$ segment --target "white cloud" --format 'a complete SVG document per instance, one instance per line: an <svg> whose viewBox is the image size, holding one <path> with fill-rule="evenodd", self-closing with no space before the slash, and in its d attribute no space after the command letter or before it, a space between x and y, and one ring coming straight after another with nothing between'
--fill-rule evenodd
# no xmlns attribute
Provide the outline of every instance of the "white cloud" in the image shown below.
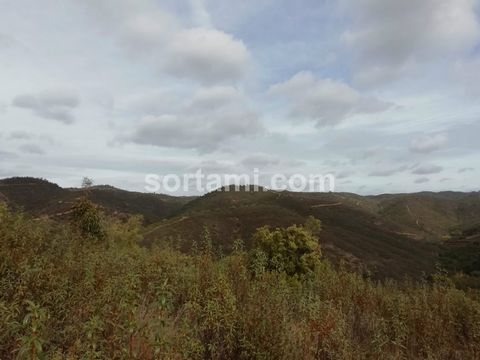
<svg viewBox="0 0 480 360"><path fill-rule="evenodd" d="M248 67L249 59L249 54L247 49L243 42L234 38L230 35L214 29L199 28L183 29L175 35L169 45L166 52L167 58L165 65L166 70L175 76L182 77L191 78L207 84L218 83L237 80L243 77Z"/></svg>
<svg viewBox="0 0 480 360"><path fill-rule="evenodd" d="M432 134L419 137L412 140L410 147L410 151L416 153L430 153L436 150L443 148L448 142L448 137L446 133L440 133L438 134Z"/></svg>
<svg viewBox="0 0 480 360"><path fill-rule="evenodd" d="M371 97L364 96L350 86L342 82L329 79L322 79L316 78L311 72L300 72L287 81L271 86L269 90L269 94L279 95L284 97L292 104L291 115L296 118L302 118L316 121L318 127L337 124L353 115L383 112L389 109L393 105Z"/></svg>
<svg viewBox="0 0 480 360"><path fill-rule="evenodd" d="M31 110L36 115L43 118L55 120L67 124L73 123L74 119L73 111L80 103L78 96L67 91L49 91L35 94L25 94L16 96L12 101L12 105L16 107Z"/></svg>
<svg viewBox="0 0 480 360"><path fill-rule="evenodd" d="M151 2L144 0L134 7L131 1L121 1L119 6L115 2L102 0L99 5L93 2L90 3L94 10L102 9L105 17L109 18L110 26L115 29L120 41L130 50L132 55L142 58L155 67L176 77L190 79L208 85L237 81L245 75L249 67L250 61L250 54L245 44L231 35L217 29L212 28L209 17L201 0L192 0L191 5L196 27L182 26L179 20L172 14L160 9ZM107 9L112 9L111 14Z"/></svg>
<svg viewBox="0 0 480 360"><path fill-rule="evenodd" d="M129 49L141 54L154 55L158 52L161 47L166 45L175 32L178 31L179 26L175 18L168 14L160 10L153 10L145 13L141 12L137 14L134 13L126 16L121 30L124 37L123 42Z"/></svg>
<svg viewBox="0 0 480 360"><path fill-rule="evenodd" d="M211 151L215 149L221 144L232 138L246 136L252 136L263 132L263 127L257 115L248 105L247 99L242 94L232 87L213 87L211 88L201 88L194 96L191 102L183 107L177 114L167 114L155 117L151 116L144 118L140 125L135 129L133 135L127 137L130 141L140 144L146 144L164 147L189 148L204 151Z"/></svg>

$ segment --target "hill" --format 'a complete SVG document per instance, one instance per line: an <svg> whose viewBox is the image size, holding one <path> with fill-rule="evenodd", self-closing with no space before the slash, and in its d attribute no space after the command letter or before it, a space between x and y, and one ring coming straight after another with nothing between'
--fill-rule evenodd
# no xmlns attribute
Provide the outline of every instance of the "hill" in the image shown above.
<svg viewBox="0 0 480 360"><path fill-rule="evenodd" d="M151 194L127 191L108 186L94 186L88 189L70 188L62 188L46 180L28 177L18 177L0 180L0 200L3 198L11 208L24 210L35 216L63 217L68 213L74 201L88 192L89 199L103 207L106 212L112 214L141 214L147 224L158 221L173 214L180 209L183 205L192 199L188 197L176 197L159 194Z"/></svg>
<svg viewBox="0 0 480 360"><path fill-rule="evenodd" d="M429 239L436 240L440 238L447 240L458 235L459 231L470 228L480 224L480 192L467 193L455 192L442 192L438 193L426 192L413 194L398 194L382 195L371 198L377 201L379 205L379 215L385 218L398 223L402 225L406 231L410 232L412 235L421 239Z"/></svg>
<svg viewBox="0 0 480 360"><path fill-rule="evenodd" d="M244 239L246 246L250 248L250 238L255 229L261 226L283 227L304 222L311 215L321 220L324 226L319 240L325 253L334 261L345 260L351 268L361 268L365 266L374 273L389 277L407 274L417 276L423 272L433 272L440 247L436 244L416 240L404 235L405 227L381 216L381 205L377 199L342 193L300 193L265 191L257 192L246 191L238 192L217 191L196 199L186 205L173 217L149 226L145 235L147 244L160 241L175 243L183 250L188 250L194 241L199 243L206 227L214 244L225 252L229 252L236 237Z"/></svg>
<svg viewBox="0 0 480 360"><path fill-rule="evenodd" d="M186 252L190 252L194 243L199 244L205 236L206 230L218 252L229 253L236 239L241 237L247 248L251 245L250 238L254 231L261 226L281 227L304 223L308 216L314 216L322 221L324 227L319 239L324 253L336 263L345 262L349 268L361 270L367 269L378 277L401 277L407 274L417 277L423 273L431 273L439 262L450 270L475 273L480 262L480 194L455 192L403 194L389 194L374 196L364 196L348 193L302 193L265 191L253 192L246 188L239 192L227 191L216 191L200 197L181 197L125 191L106 185L92 187L87 190L73 188L65 189L45 180L32 178L12 178L0 180L0 200L8 203L11 208L21 208L37 217L65 218L69 213L72 203L88 191L88 197L111 214L142 214L145 220L144 245L167 243Z"/></svg>

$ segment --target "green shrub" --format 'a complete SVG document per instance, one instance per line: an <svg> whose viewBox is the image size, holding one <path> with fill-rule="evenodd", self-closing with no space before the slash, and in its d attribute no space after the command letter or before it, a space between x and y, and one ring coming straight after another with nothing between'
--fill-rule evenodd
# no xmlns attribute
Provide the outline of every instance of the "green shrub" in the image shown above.
<svg viewBox="0 0 480 360"><path fill-rule="evenodd" d="M318 242L318 238L306 227L294 225L287 228L277 228L273 230L268 227L263 227L257 230L253 237L254 248L251 252L251 261L254 272L258 273L265 269L271 271L284 272L290 276L297 275L304 275L310 272L314 271L320 260L321 251ZM309 223L309 227L315 231L319 231L319 225L315 224Z"/></svg>
<svg viewBox="0 0 480 360"><path fill-rule="evenodd" d="M102 228L100 212L97 206L85 197L82 197L76 201L72 207L72 224L80 231L83 236L99 239L103 238L105 234Z"/></svg>

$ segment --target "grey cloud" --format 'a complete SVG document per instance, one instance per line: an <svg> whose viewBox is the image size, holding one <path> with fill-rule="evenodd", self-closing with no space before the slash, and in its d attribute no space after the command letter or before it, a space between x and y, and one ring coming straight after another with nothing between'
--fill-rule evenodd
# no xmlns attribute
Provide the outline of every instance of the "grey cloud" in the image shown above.
<svg viewBox="0 0 480 360"><path fill-rule="evenodd" d="M345 171L340 171L336 176L337 179L344 179L349 177L353 175L354 173L353 171L343 170ZM345 181L344 183L346 183Z"/></svg>
<svg viewBox="0 0 480 360"><path fill-rule="evenodd" d="M164 46L172 32L177 30L179 25L174 17L162 10L152 2L148 0L139 0L135 1L127 0L85 0L82 3L89 12L93 19L97 20L97 24L102 30L115 36L121 46L125 47L130 54L136 56L149 56L154 55L159 48Z"/></svg>
<svg viewBox="0 0 480 360"><path fill-rule="evenodd" d="M122 18L117 18L114 26L120 25L121 42L135 55L153 56L155 59L160 49L161 51L168 43L174 32L178 31L179 25L174 17L158 8L153 7L149 9L140 7L132 8L129 13L124 13Z"/></svg>
<svg viewBox="0 0 480 360"><path fill-rule="evenodd" d="M172 91L165 89L157 89L154 91L137 95L131 96L118 102L121 104L117 107L136 114L147 115L153 115L169 113L173 111L181 105L179 97Z"/></svg>
<svg viewBox="0 0 480 360"><path fill-rule="evenodd" d="M167 48L165 68L168 72L176 76L195 79L205 84L213 84L228 81L234 81L243 77L249 66L250 55L246 47L243 42L234 38L230 35L214 29L199 28L183 29L175 35Z"/></svg>
<svg viewBox="0 0 480 360"><path fill-rule="evenodd" d="M286 159L281 162L282 164L283 165L290 168L293 167L299 167L305 165L305 162L301 160L293 159Z"/></svg>
<svg viewBox="0 0 480 360"><path fill-rule="evenodd" d="M434 151L442 148L448 143L448 139L447 134L443 133L438 134L432 134L419 137L412 140L410 147L410 151L416 153L430 153Z"/></svg>
<svg viewBox="0 0 480 360"><path fill-rule="evenodd" d="M381 147L374 147L365 151L363 154L364 157L369 158L377 157L385 154L386 149Z"/></svg>
<svg viewBox="0 0 480 360"><path fill-rule="evenodd" d="M256 153L258 154L253 154L244 158L241 162L243 166L249 169L253 168L257 168L262 169L274 167L281 167L285 169L296 168L305 164L303 161L292 159L283 159L279 157L268 154L262 153Z"/></svg>
<svg viewBox="0 0 480 360"><path fill-rule="evenodd" d="M288 100L291 105L291 115L296 118L304 118L316 121L318 127L337 124L354 115L363 114L369 114L383 112L390 108L394 105L371 97L364 96L348 85L338 81L327 79L322 79L316 78L311 72L300 72L287 81L271 86L269 90L269 94L279 95Z"/></svg>
<svg viewBox="0 0 480 360"><path fill-rule="evenodd" d="M25 153L40 155L44 154L45 153L43 149L40 147L34 144L26 144L19 147L19 150Z"/></svg>
<svg viewBox="0 0 480 360"><path fill-rule="evenodd" d="M51 144L54 144L55 142L54 138L52 136L45 134L34 134L26 131L22 131L20 130L18 131L14 131L10 133L9 138L11 140L16 140L20 141L29 140L35 140L39 142Z"/></svg>
<svg viewBox="0 0 480 360"><path fill-rule="evenodd" d="M415 179L414 183L415 182L416 184L420 184L425 183L430 181L430 179L426 177L422 177Z"/></svg>
<svg viewBox="0 0 480 360"><path fill-rule="evenodd" d="M362 160L383 158L387 152L388 151L386 148L380 147L373 147L366 150L363 150L363 146L360 146L360 151L349 154L349 158L354 161ZM367 138L362 138L365 139Z"/></svg>
<svg viewBox="0 0 480 360"><path fill-rule="evenodd" d="M468 59L457 61L454 67L453 73L454 79L456 83L461 85L465 93L472 98L475 103L480 95L480 56L476 56Z"/></svg>
<svg viewBox="0 0 480 360"><path fill-rule="evenodd" d="M186 171L194 172L201 168L202 173L209 174L218 174L235 173L236 168L233 165L233 163L229 162L213 160L204 160L206 161L201 161L198 165L189 167Z"/></svg>
<svg viewBox="0 0 480 360"><path fill-rule="evenodd" d="M42 118L54 120L67 124L73 123L74 119L73 111L80 103L79 97L66 91L51 91L35 94L25 94L16 96L12 101L12 105L16 107L31 110L33 114Z"/></svg>
<svg viewBox="0 0 480 360"><path fill-rule="evenodd" d="M468 0L425 0L421 1L413 0L387 0L383 1L375 0L341 0L340 3L353 20L349 30L344 35L344 40L356 55L357 65L360 73L364 76L364 80L375 81L389 80L400 75L407 68L414 63L429 59L463 52L474 46L479 36L479 26L476 18L474 1ZM370 73L366 78L365 72Z"/></svg>
<svg viewBox="0 0 480 360"><path fill-rule="evenodd" d="M463 173L468 172L476 170L475 169L471 167L465 167L467 168L462 168L458 170L458 173Z"/></svg>
<svg viewBox="0 0 480 360"><path fill-rule="evenodd" d="M15 158L16 156L15 154L8 151L6 151L0 150L0 160L3 160Z"/></svg>
<svg viewBox="0 0 480 360"><path fill-rule="evenodd" d="M151 116L144 118L142 122L134 131L133 135L127 137L127 140L140 144L167 147L196 149L202 151L213 151L222 143L235 137L252 136L263 132L263 127L257 115L249 106L244 96L235 89L230 87L201 88L195 95L192 101L181 109L177 114L167 114L155 117Z"/></svg>
<svg viewBox="0 0 480 360"><path fill-rule="evenodd" d="M370 172L368 176L373 177L388 177L400 172L401 172L407 169L406 168L405 166L402 166L397 168L383 169L378 169L371 172Z"/></svg>
<svg viewBox="0 0 480 360"><path fill-rule="evenodd" d="M280 159L266 154L255 154L245 158L241 161L242 165L243 165L248 168L252 167L261 168L270 167L268 166L276 165L280 164Z"/></svg>
<svg viewBox="0 0 480 360"><path fill-rule="evenodd" d="M0 49L5 48L9 48L15 45L16 41L15 40L12 36L5 34L0 33Z"/></svg>
<svg viewBox="0 0 480 360"><path fill-rule="evenodd" d="M32 135L29 133L25 131L15 131L10 134L10 139L21 140L26 140L31 139Z"/></svg>
<svg viewBox="0 0 480 360"><path fill-rule="evenodd" d="M415 168L412 172L412 174L423 175L441 173L439 172L443 171L443 167L436 165L431 164L428 164L424 165L420 165Z"/></svg>

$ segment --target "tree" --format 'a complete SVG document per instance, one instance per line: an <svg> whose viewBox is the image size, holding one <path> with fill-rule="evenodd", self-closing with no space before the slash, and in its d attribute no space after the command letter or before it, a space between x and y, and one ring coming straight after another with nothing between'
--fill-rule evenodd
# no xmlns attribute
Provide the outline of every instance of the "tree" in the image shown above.
<svg viewBox="0 0 480 360"><path fill-rule="evenodd" d="M83 177L82 182L81 188L82 187L83 188L90 188L94 183L92 179L88 177Z"/></svg>
<svg viewBox="0 0 480 360"><path fill-rule="evenodd" d="M318 220L314 222L310 219L307 222L308 226L300 226L294 225L287 228L277 228L272 230L268 227L259 228L253 236L254 248L250 253L250 263L255 267L254 271L258 273L262 266L265 270L272 271L284 272L289 275L302 275L307 273L313 271L318 264L320 259L321 253L318 239L309 228L311 225L314 230L319 231L320 225Z"/></svg>
<svg viewBox="0 0 480 360"><path fill-rule="evenodd" d="M98 239L103 239L105 234L103 230L100 211L96 205L90 201L86 197L82 197L76 201L72 208L72 222L75 227L85 236L92 237Z"/></svg>

